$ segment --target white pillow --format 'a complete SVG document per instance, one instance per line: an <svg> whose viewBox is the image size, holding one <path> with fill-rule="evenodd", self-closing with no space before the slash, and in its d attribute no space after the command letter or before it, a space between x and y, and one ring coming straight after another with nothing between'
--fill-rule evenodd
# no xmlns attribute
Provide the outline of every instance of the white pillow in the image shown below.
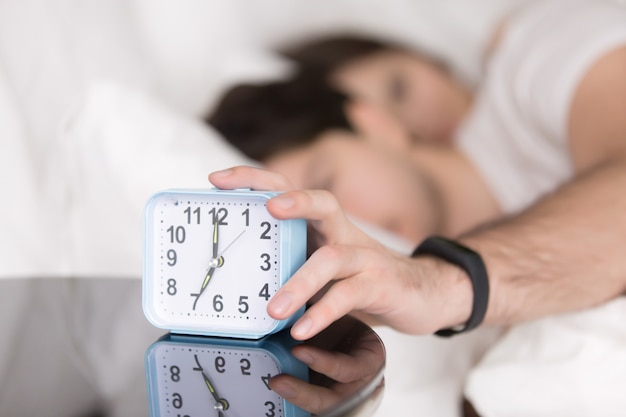
<svg viewBox="0 0 626 417"><path fill-rule="evenodd" d="M437 51L459 76L473 83L479 76L482 47L496 22L512 8L526 0L329 0L302 2L287 0L270 0L255 2L245 0L179 1L132 0L131 4L137 31L145 46L144 51L154 64L164 93L172 103L189 113L200 114L210 109L218 92L228 84L247 80L280 76L285 66L270 51L282 45L310 37L351 30L398 40L421 49Z"/></svg>
<svg viewBox="0 0 626 417"><path fill-rule="evenodd" d="M226 142L220 135L200 120L175 110L153 94L132 86L101 80L92 84L83 98L76 104L67 120L61 127L59 145L49 157L55 169L56 200L46 199L36 209L50 222L52 212L57 213L52 223L62 223L62 226L49 229L38 228L37 242L46 250L37 263L29 262L29 275L44 276L116 277L140 277L142 265L142 225L144 205L151 195L158 191L169 188L210 188L207 173L236 165L260 166ZM359 226L383 243L403 253L409 253L412 246L403 240L372 225L359 222Z"/></svg>
<svg viewBox="0 0 626 417"><path fill-rule="evenodd" d="M92 85L63 128L63 154L66 159L67 179L70 185L70 205L68 213L70 230L69 273L81 276L141 276L142 237L142 219L144 204L153 193L166 188L210 188L207 175L212 171L236 165L254 163L224 141L220 136L201 121L178 113L155 97L139 89L103 81Z"/></svg>

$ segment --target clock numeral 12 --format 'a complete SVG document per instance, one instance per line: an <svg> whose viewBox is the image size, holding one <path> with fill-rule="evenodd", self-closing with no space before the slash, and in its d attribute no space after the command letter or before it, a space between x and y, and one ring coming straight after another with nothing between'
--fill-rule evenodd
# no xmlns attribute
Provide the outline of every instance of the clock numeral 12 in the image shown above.
<svg viewBox="0 0 626 417"><path fill-rule="evenodd" d="M228 215L228 210L224 208L218 208L220 209L212 208L209 212L209 213L212 217L213 221L213 223L217 223L220 225L228 225L228 222L225 220Z"/></svg>

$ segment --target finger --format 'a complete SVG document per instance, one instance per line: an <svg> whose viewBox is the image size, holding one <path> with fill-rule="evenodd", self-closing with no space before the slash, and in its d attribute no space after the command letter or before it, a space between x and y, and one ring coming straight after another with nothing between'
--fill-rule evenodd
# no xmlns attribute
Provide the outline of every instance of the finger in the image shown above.
<svg viewBox="0 0 626 417"><path fill-rule="evenodd" d="M285 193L268 201L267 206L269 212L278 219L297 218L304 218L308 220L310 225L321 235L324 244L352 244L362 246L373 246L378 244L350 222L343 211L335 196L330 192L323 190L299 190Z"/></svg>
<svg viewBox="0 0 626 417"><path fill-rule="evenodd" d="M272 378L269 383L272 390L293 404L301 408L314 414L317 414L337 404L341 398L339 394L327 388L310 384L290 375L283 374Z"/></svg>
<svg viewBox="0 0 626 417"><path fill-rule="evenodd" d="M365 355L355 356L349 354L338 352L333 352L306 345L299 345L292 350L292 354L307 365L313 370L343 384L361 380L378 371L380 360L368 360Z"/></svg>
<svg viewBox="0 0 626 417"><path fill-rule="evenodd" d="M355 251L343 246L324 246L315 252L291 278L283 286L270 301L267 308L268 313L273 317L280 320L288 318L292 315L319 291L331 281L349 276L358 271L359 261L354 255Z"/></svg>
<svg viewBox="0 0 626 417"><path fill-rule="evenodd" d="M321 223L315 225L316 229L321 229L320 232L331 231L342 226L347 220L337 200L330 192L321 190L302 190L285 193L268 201L267 207L269 212L277 218L305 218L308 220Z"/></svg>
<svg viewBox="0 0 626 417"><path fill-rule="evenodd" d="M374 288L370 288L371 294L363 290L363 286L355 283L358 279L351 277L335 283L318 302L312 305L294 325L291 330L292 337L297 340L307 340L314 336L342 317L350 313L354 310L358 310L369 304L371 296L377 292Z"/></svg>
<svg viewBox="0 0 626 417"><path fill-rule="evenodd" d="M280 191L292 190L294 188L290 182L284 175L258 168L247 166L237 166L225 170L213 172L209 176L209 181L217 187L222 189L249 188L257 190Z"/></svg>

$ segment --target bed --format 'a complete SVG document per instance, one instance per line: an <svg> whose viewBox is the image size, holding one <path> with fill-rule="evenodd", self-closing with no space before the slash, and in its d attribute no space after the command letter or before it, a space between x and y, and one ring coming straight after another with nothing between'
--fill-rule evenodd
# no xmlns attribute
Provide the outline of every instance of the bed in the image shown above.
<svg viewBox="0 0 626 417"><path fill-rule="evenodd" d="M238 0L168 2L164 0L114 0L110 1L30 0L17 2L2 0L0 4L0 176L4 193L0 223L0 278L58 277L139 279L141 275L141 222L144 203L153 192L170 187L208 187L207 173L236 164L256 164L230 146L201 120L228 87L240 81L273 79L289 71L289 64L271 51L285 42L339 30L353 30L396 39L423 49L437 51L461 78L471 84L479 82L480 52L492 27L503 14L524 0L341 0L309 1L269 0L261 2ZM414 338L379 329L388 349L387 388L380 415L400 415L409 408L425 415L455 416L459 413L462 377L496 334L480 331L447 342L431 337ZM362 226L386 244L406 253L412 248L404 242L369 225ZM19 332L19 326L8 326L9 331Z"/></svg>

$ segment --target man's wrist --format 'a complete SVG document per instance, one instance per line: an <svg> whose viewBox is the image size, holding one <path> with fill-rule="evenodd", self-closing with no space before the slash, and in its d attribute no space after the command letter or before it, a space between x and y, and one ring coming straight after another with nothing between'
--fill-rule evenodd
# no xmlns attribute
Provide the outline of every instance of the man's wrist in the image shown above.
<svg viewBox="0 0 626 417"><path fill-rule="evenodd" d="M445 288L440 312L444 323L441 330L437 331L436 335L448 337L463 332L471 330L481 324L486 314L489 298L489 281L485 265L480 255L471 249L457 242L436 236L428 238L419 245L413 253L412 257L421 257L426 256L441 259L436 279L441 280Z"/></svg>

